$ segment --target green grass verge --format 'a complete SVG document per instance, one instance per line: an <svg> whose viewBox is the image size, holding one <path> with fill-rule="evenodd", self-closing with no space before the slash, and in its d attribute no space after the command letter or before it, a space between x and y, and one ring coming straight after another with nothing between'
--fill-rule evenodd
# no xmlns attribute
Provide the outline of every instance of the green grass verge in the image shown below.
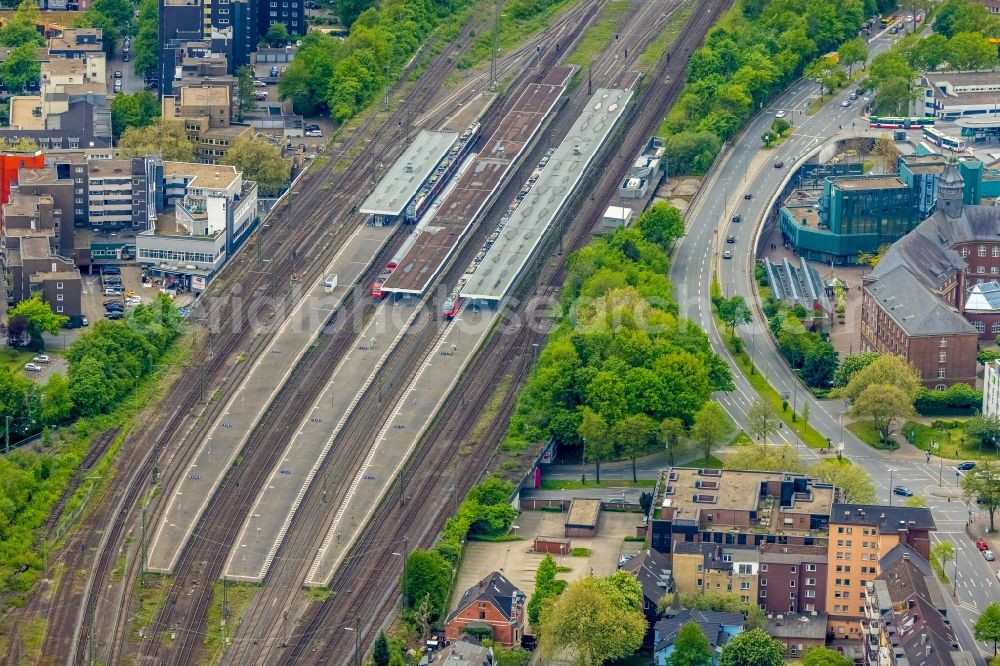
<svg viewBox="0 0 1000 666"><path fill-rule="evenodd" d="M227 643L227 639L231 639L240 620L254 594L259 590L259 586L244 584L227 584L226 598L227 602L227 615L223 618L223 581L216 581L213 586L211 599L207 614L206 634L204 638L205 660L209 663L219 663Z"/></svg>
<svg viewBox="0 0 1000 666"><path fill-rule="evenodd" d="M977 437L967 434L962 427L964 419L955 418L937 420L932 422L946 427L936 427L908 420L901 428L901 433L918 448L946 458L980 460L1000 460L1000 450L983 445ZM936 443L936 448L931 444Z"/></svg>
<svg viewBox="0 0 1000 666"><path fill-rule="evenodd" d="M132 641L138 641L152 623L160 609L165 605L169 590L173 580L173 576L164 576L152 574L147 574L147 584L144 588L138 580L133 595L134 601L135 615L130 624L128 633Z"/></svg>
<svg viewBox="0 0 1000 666"><path fill-rule="evenodd" d="M694 460L684 466L688 467L703 468L712 468L721 469L725 467L725 463L720 459L712 454L706 457Z"/></svg>
<svg viewBox="0 0 1000 666"><path fill-rule="evenodd" d="M932 550L929 562L935 574L941 583L941 584L946 585L950 583L950 579L946 574L939 560Z"/></svg>
<svg viewBox="0 0 1000 666"><path fill-rule="evenodd" d="M574 557L589 557L591 553L591 549L580 547L576 547L571 550L570 555Z"/></svg>
<svg viewBox="0 0 1000 666"><path fill-rule="evenodd" d="M499 23L498 41L500 54L510 51L544 28L572 7L579 0L551 0L551 4L533 16L523 19L517 19L502 11ZM489 19L480 23L480 32L475 41L456 64L457 69L468 69L488 60L491 56L492 40L492 10L485 17ZM474 11L484 12L485 6L480 3L469 6L465 20L457 22L462 25L470 19Z"/></svg>
<svg viewBox="0 0 1000 666"><path fill-rule="evenodd" d="M567 63L585 67L600 53L605 49L614 38L621 20L630 12L630 3L626 0L612 0L607 3L595 22L588 28L572 52L566 59Z"/></svg>
<svg viewBox="0 0 1000 666"><path fill-rule="evenodd" d="M648 480L640 479L637 483L629 479L602 480L599 484L595 481L591 481L548 479L542 479L541 486L541 490L574 490L594 488L625 487L655 487L656 480Z"/></svg>
<svg viewBox="0 0 1000 666"><path fill-rule="evenodd" d="M646 74L651 73L680 35L688 19L695 9L695 4L689 4L677 10L672 14L663 30L656 38L651 41L646 49L640 56L636 64L636 69Z"/></svg>
<svg viewBox="0 0 1000 666"><path fill-rule="evenodd" d="M876 430L873 423L869 421L859 421L846 424L846 427L864 442L873 448L879 450L895 450L896 447L894 441L888 445L881 440L880 433Z"/></svg>
<svg viewBox="0 0 1000 666"><path fill-rule="evenodd" d="M24 365L31 360L35 353L26 351L16 351L8 349L5 353L0 354L0 365L4 365L14 372L22 371ZM51 356L53 352L44 352Z"/></svg>

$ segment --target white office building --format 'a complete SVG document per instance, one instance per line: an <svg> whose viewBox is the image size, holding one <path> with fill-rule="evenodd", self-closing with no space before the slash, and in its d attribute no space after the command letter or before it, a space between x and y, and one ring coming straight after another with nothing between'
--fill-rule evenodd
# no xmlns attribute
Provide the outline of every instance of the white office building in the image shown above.
<svg viewBox="0 0 1000 666"><path fill-rule="evenodd" d="M985 364L984 383L982 411L982 415L986 417L995 417L1000 418L1000 360L991 360Z"/></svg>

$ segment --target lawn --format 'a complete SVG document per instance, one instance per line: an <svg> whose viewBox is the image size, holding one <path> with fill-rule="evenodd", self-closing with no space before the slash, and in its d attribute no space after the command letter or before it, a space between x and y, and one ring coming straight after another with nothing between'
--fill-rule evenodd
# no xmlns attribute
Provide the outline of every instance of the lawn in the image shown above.
<svg viewBox="0 0 1000 666"><path fill-rule="evenodd" d="M708 457L696 459L691 461L684 466L690 467L703 468L712 468L721 469L725 467L724 461L713 455L709 455Z"/></svg>
<svg viewBox="0 0 1000 666"><path fill-rule="evenodd" d="M679 36L687 21L695 8L695 4L690 4L676 10L670 17L662 32L650 42L646 49L639 57L636 68L645 74L650 74Z"/></svg>
<svg viewBox="0 0 1000 666"><path fill-rule="evenodd" d="M867 421L859 421L846 424L846 427L865 443L878 450L892 450L896 449L895 442L891 442L888 446L882 442L880 434L874 426L873 422Z"/></svg>
<svg viewBox="0 0 1000 666"><path fill-rule="evenodd" d="M549 479L542 479L541 484L541 490L575 490L597 488L648 487L655 487L656 480L647 480L641 479L637 482L634 482L630 479L623 479L603 480L599 483L591 481Z"/></svg>
<svg viewBox="0 0 1000 666"><path fill-rule="evenodd" d="M30 361L35 356L35 352L25 351L15 351L8 349L6 353L0 354L0 363L6 366L15 372L22 369L25 364ZM51 352L45 352L52 356Z"/></svg>
<svg viewBox="0 0 1000 666"><path fill-rule="evenodd" d="M207 615L207 629L204 639L205 652L211 663L215 663L221 656L225 648L226 640L232 637L239 625L241 618L254 595L261 587L244 584L228 584L225 597L227 602L226 617L223 617L223 581L216 581L213 585L211 600Z"/></svg>
<svg viewBox="0 0 1000 666"><path fill-rule="evenodd" d="M963 419L950 419L948 420L937 420L933 422L937 427L909 421L904 424L901 431L917 448L951 459L993 460L1000 460L1000 451L982 446L978 438L969 435L962 429Z"/></svg>

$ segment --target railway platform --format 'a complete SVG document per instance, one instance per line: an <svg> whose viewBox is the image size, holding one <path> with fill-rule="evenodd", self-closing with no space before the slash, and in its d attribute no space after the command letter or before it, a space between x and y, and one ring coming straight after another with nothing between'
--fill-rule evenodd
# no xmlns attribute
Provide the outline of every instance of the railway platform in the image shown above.
<svg viewBox="0 0 1000 666"><path fill-rule="evenodd" d="M340 361L323 389L313 403L307 420L299 424L297 431L289 440L279 462L263 485L235 540L223 570L223 577L234 581L259 582L263 580L282 542L294 515L334 442L361 397L372 384L379 369L408 327L408 323L418 310L413 305L399 304L392 308L384 301L358 337L356 347ZM323 487L324 503L329 492L329 501L332 506L342 489ZM376 396L383 390L378 386Z"/></svg>
<svg viewBox="0 0 1000 666"><path fill-rule="evenodd" d="M355 542L383 498L401 488L405 500L406 480L400 483L398 478L425 430L430 424L479 346L483 343L499 315L496 310L466 308L445 328L399 400L391 407L391 411L339 505L332 505L333 520L303 583L307 586L322 586L328 584L341 564L349 548ZM442 482L447 483L447 470L441 470Z"/></svg>
<svg viewBox="0 0 1000 666"><path fill-rule="evenodd" d="M154 525L148 549L147 568L152 571L168 573L172 571L208 504L254 428L299 360L321 330L326 320L340 305L395 229L387 227L360 226L336 255L322 275L337 274L340 285L331 293L326 293L321 280L311 286L277 330L268 329L257 334L273 336L270 343L257 360L197 450L178 485L173 488L162 515Z"/></svg>

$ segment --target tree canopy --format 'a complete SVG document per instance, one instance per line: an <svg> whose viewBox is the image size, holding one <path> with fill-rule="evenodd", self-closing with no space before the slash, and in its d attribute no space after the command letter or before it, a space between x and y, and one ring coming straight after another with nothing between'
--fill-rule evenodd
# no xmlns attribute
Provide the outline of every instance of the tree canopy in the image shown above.
<svg viewBox="0 0 1000 666"><path fill-rule="evenodd" d="M542 616L542 628L539 647L543 657L548 660L558 655L574 656L580 664L600 664L612 659L622 658L633 654L642 644L647 625L642 609L642 592L638 582L630 573L620 571L607 578L588 577L573 582Z"/></svg>
<svg viewBox="0 0 1000 666"><path fill-rule="evenodd" d="M528 620L532 628L540 628L541 613L544 605L562 593L567 585L566 581L557 578L557 565L551 554L546 554L540 563L536 571L534 591L527 605Z"/></svg>
<svg viewBox="0 0 1000 666"><path fill-rule="evenodd" d="M28 332L31 337L33 347L39 349L45 348L42 333L48 333L54 335L59 333L63 325L68 322L68 317L54 313L50 305L42 301L40 297L36 296L30 299L24 300L8 311L8 319L24 317L28 326Z"/></svg>
<svg viewBox="0 0 1000 666"><path fill-rule="evenodd" d="M0 45L13 48L27 44L34 47L45 47L45 39L37 27L40 22L40 12L37 4L28 0L24 0L17 8L13 15L9 15L6 23L0 27Z"/></svg>
<svg viewBox="0 0 1000 666"><path fill-rule="evenodd" d="M911 401L915 399L922 387L922 383L918 372L901 356L885 354L866 364L851 376L850 380L843 390L838 391L838 395L854 402L865 389L874 384L890 385L899 388Z"/></svg>
<svg viewBox="0 0 1000 666"><path fill-rule="evenodd" d="M255 138L241 138L228 150L221 163L234 166L236 170L242 172L244 178L257 182L260 194L264 196L278 195L289 182L291 166L282 156L278 147L266 141Z"/></svg>
<svg viewBox="0 0 1000 666"><path fill-rule="evenodd" d="M724 646L719 662L719 666L782 666L785 650L784 644L772 638L762 629L752 629L740 633L731 640Z"/></svg>
<svg viewBox="0 0 1000 666"><path fill-rule="evenodd" d="M433 622L443 618L452 576L451 566L440 554L432 550L416 550L407 556L404 597L415 607L425 598L429 601L430 611L430 620Z"/></svg>
<svg viewBox="0 0 1000 666"><path fill-rule="evenodd" d="M11 94L18 95L25 91L29 82L40 82L41 75L39 63L36 56L37 46L33 43L26 43L12 49L7 57L0 65L0 79Z"/></svg>
<svg viewBox="0 0 1000 666"><path fill-rule="evenodd" d="M1000 641L1000 607L995 603L990 603L982 612L974 625L973 630L974 637L978 640L985 641L992 641L994 645L994 654L997 655L997 646Z"/></svg>
<svg viewBox="0 0 1000 666"><path fill-rule="evenodd" d="M674 649L667 659L668 666L711 666L713 654L710 643L699 625L694 622L687 622L679 631L674 643Z"/></svg>
<svg viewBox="0 0 1000 666"><path fill-rule="evenodd" d="M858 394L853 403L851 409L852 414L860 418L869 418L879 432L883 442L889 442L892 433L897 423L903 418L914 414L913 399L900 387L890 384L871 384Z"/></svg>
<svg viewBox="0 0 1000 666"><path fill-rule="evenodd" d="M715 402L707 402L697 414L691 429L691 438L700 449L706 461L714 450L725 443L733 434L735 430L731 420L720 405Z"/></svg>
<svg viewBox="0 0 1000 666"><path fill-rule="evenodd" d="M1000 464L994 461L987 460L977 464L977 468L974 472L963 475L960 480L960 485L964 495L969 502L974 502L987 511L990 517L990 532L995 530L995 514L1000 504Z"/></svg>
<svg viewBox="0 0 1000 666"><path fill-rule="evenodd" d="M802 666L853 666L854 661L840 652L821 646L816 646L809 649L803 654L802 661Z"/></svg>
<svg viewBox="0 0 1000 666"><path fill-rule="evenodd" d="M126 128L143 128L148 126L160 117L161 106L157 96L147 91L142 91L132 94L120 93L114 96L111 102L112 128L115 139L119 138Z"/></svg>
<svg viewBox="0 0 1000 666"><path fill-rule="evenodd" d="M160 153L165 161L194 162L195 146L187 137L181 122L161 118L144 127L129 127L124 130L119 141L119 148L124 156L129 157L143 156L153 153Z"/></svg>

